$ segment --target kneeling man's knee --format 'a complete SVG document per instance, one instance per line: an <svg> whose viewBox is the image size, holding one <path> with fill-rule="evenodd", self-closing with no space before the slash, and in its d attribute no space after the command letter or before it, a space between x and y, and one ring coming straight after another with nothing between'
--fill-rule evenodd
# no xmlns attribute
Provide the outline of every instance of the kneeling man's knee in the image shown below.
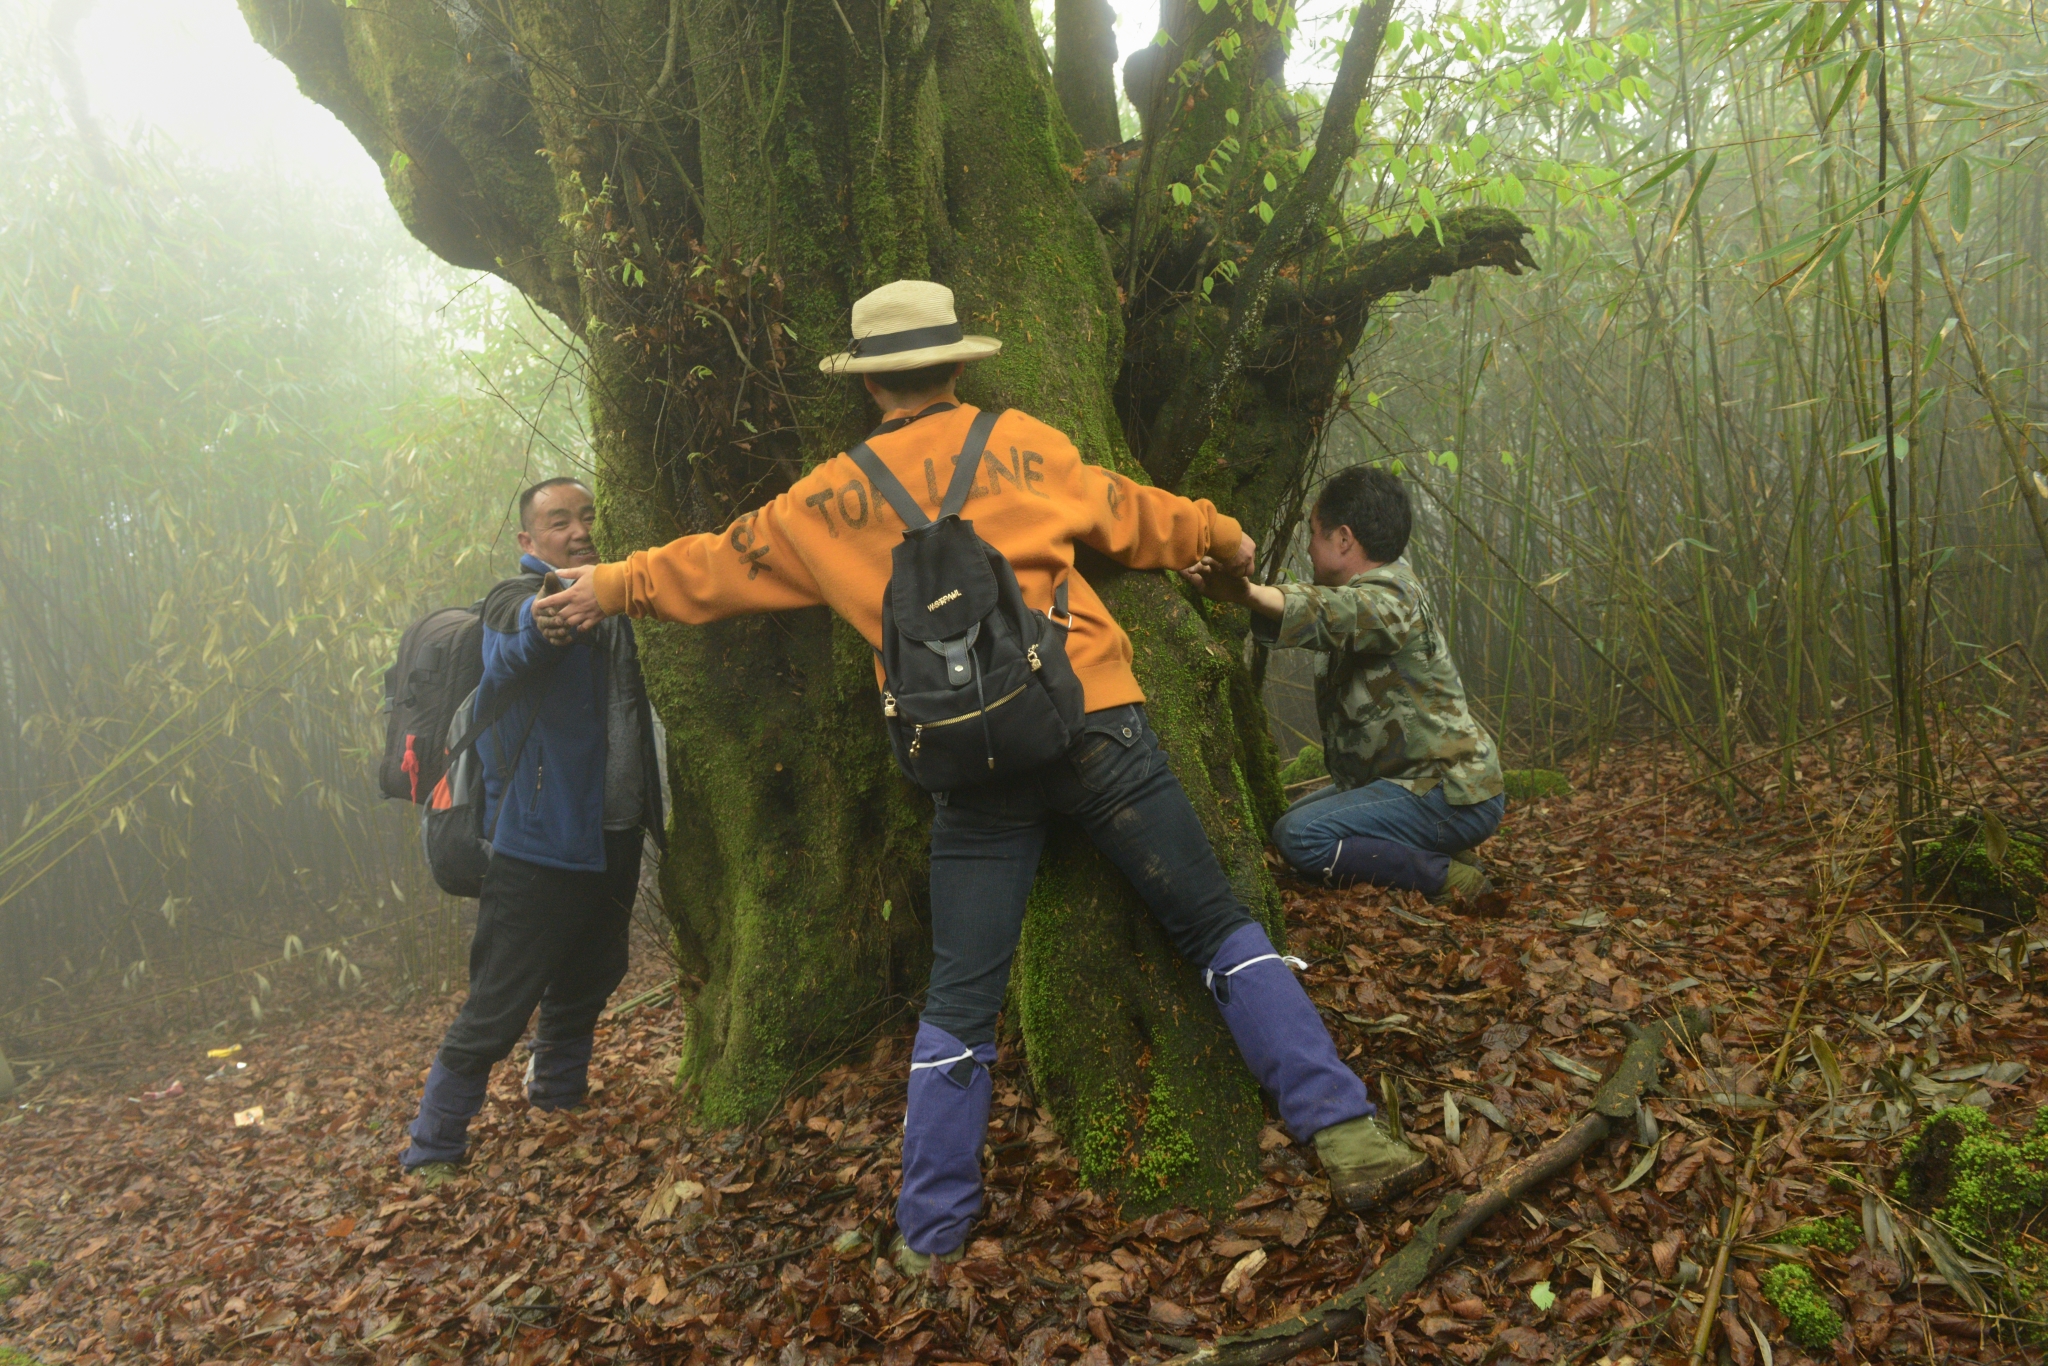
<svg viewBox="0 0 2048 1366"><path fill-rule="evenodd" d="M1315 830L1310 822L1294 818L1295 812L1282 815L1269 832L1271 841L1290 865L1301 871L1317 871L1327 864L1329 853L1334 841Z"/></svg>

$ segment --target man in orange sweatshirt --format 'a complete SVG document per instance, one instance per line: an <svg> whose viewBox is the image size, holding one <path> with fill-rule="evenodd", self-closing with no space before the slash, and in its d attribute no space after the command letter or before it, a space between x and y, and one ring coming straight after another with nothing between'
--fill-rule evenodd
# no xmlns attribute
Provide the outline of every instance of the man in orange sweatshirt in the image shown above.
<svg viewBox="0 0 2048 1366"><path fill-rule="evenodd" d="M895 1259L907 1273L958 1255L981 1201L979 1154L986 1128L997 1019L1050 816L1070 816L1134 885L1182 955L1205 968L1205 980L1247 1063L1299 1140L1313 1140L1335 1191L1352 1209L1370 1208L1424 1175L1428 1159L1380 1129L1365 1087L1338 1057L1324 1024L1283 958L1231 888L1146 719L1129 639L1073 565L1080 543L1134 569L1184 569L1207 556L1250 572L1254 546L1235 521L1215 509L1085 462L1064 434L1014 409L989 428L966 508L981 539L1007 557L1026 604L1067 626L1064 650L1086 698L1081 732L1061 758L1012 778L935 793L930 855L934 966L911 1060ZM892 551L905 535L905 521L854 458L840 453L721 533L687 536L619 562L560 571L570 589L535 605L542 630L563 639L619 612L698 624L746 613L828 605L879 648ZM885 418L865 444L928 517L936 517L978 412L953 393L963 363L996 353L1000 341L962 334L948 288L903 280L867 295L853 306L853 345L820 363L826 373L858 373Z"/></svg>

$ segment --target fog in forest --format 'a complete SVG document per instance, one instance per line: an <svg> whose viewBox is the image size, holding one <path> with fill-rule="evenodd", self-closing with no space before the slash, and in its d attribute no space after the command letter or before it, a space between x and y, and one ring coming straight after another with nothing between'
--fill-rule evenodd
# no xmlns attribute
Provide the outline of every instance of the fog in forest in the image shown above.
<svg viewBox="0 0 2048 1366"><path fill-rule="evenodd" d="M1131 349L1042 389L1094 427L1082 455L1241 511L1270 583L1309 579L1307 511L1328 474L1368 462L1403 475L1416 507L1409 551L1470 702L1508 767L1516 867L1481 925L1286 878L1262 837L1279 810L1325 780L1311 655L1259 647L1241 610L1208 605L1171 574L1121 586L1188 742L1174 760L1221 795L1201 809L1236 884L1267 916L1386 942L1314 958L1323 1015L1359 1030L1351 1057L1438 1031L1475 1056L1373 1081L1469 1188L1506 1160L1510 1085L1558 1106L1604 1072L1554 1051L1633 1010L1713 1003L1724 1022L1686 1074L1745 1127L1804 1096L1773 1161L1809 1140L1861 1163L1949 1100L1986 1110L2021 1076L1978 1045L2030 1012L2033 898L2048 887L2039 741L2048 663L2047 70L2038 15L2018 6L1435 0L1382 9L1372 79L1345 86L1364 8L1223 0L1171 7L1200 50L1153 44L1157 6L1116 6L1114 76L1085 143L1060 110L1058 36L1088 6L1045 1L986 25L1025 44L1038 122L1013 142L1064 154L1053 183L1086 249L1014 257L1053 282L1001 317L1011 359L1060 327ZM597 483L605 559L750 511L856 435L863 396L808 386L843 317L800 331L772 253L710 240L695 122L718 102L676 74L674 29L592 39L629 77L580 91L464 0L435 8L437 55L510 73L553 180L530 258L465 269L406 152L376 158L260 44L231 0L0 0L0 493L12 515L0 545L0 1095L110 1076L139 1052L285 1044L350 1010L441 1018L463 989L476 904L442 894L423 861L418 808L378 796L385 679L406 626L515 572L518 491L555 474ZM635 954L654 984L630 1004L698 1011L632 1058L676 1106L718 1068L767 1079L706 1121L755 1123L711 1196L678 1165L617 1220L641 1230L781 1178L785 1152L900 1130L900 1087L869 1118L859 1060L887 1069L925 970L924 798L880 768L856 782L835 764L886 753L857 638L814 614L731 636L726 695L688 687L680 627L640 628L671 748L672 837L702 854L666 883L647 872ZM1100 1366L1301 1307L1249 1289L1266 1256L1309 1259L1325 1211L1251 1115L1272 1229L1175 1240L1142 1201L1151 1263L1104 1261L1140 1234L1076 1192L1136 1181L1145 1108L1114 1102L1112 1156L1046 1187L1098 1258L1048 1350ZM846 911L847 963L882 964L842 1019L753 1034L724 1012L785 929L749 878L852 850L875 863L798 889ZM1684 1322L1729 1193L1753 1191L1765 1129L1726 1176L1734 1128L1641 1125L1639 1167L1617 1125L1597 1205L1646 1176L1701 1229L1684 1248L1646 1225L1625 1254ZM1876 1177L1854 1195L1888 1260L1837 1299L1927 1255L1921 1289L2004 1275L2038 1301L2047 1254L1906 1238ZM809 698L846 723L827 740L778 720L732 788L677 758ZM1085 1097L1044 1094L1004 1079L1012 1161L1074 1136ZM844 185L802 225L876 285L877 206ZM708 793L741 792L749 819L822 773L844 790L801 793L807 828L738 852ZM967 168L904 156L904 240L948 193L981 212ZM659 1165L677 1119L642 1104L603 1178L623 1190ZM1655 981L1666 914L1747 939ZM1513 1306L1568 1274L1562 1227L1509 1257ZM935 118L938 94L861 127L855 179L882 172L889 119ZM650 1254L617 1295L688 1329ZM760 147L799 99L742 81ZM1511 1046L1459 1001L1489 992L1530 1019ZM900 9L832 3L851 52ZM781 1280L791 1324L862 1323ZM1440 1344L1487 1286L1428 1308ZM1747 991L1743 953L1807 977ZM1201 1264L1201 1314L1158 1289ZM1546 971L1598 1001L1525 1000ZM1838 987L1826 1028L1784 1005ZM1204 404L1179 404L1176 376L1216 373ZM690 1341L741 1332L710 1304ZM1605 813L1631 813L1633 836L1584 833ZM1951 885L1968 860L2003 902ZM1582 1269L1581 1308L1622 1285ZM797 1094L822 1074L838 1119ZM1221 344L1249 316L1266 350ZM399 1322L359 1320L362 1352ZM818 1223L804 1256L852 1233ZM1436 990L1422 1006L1372 981Z"/></svg>

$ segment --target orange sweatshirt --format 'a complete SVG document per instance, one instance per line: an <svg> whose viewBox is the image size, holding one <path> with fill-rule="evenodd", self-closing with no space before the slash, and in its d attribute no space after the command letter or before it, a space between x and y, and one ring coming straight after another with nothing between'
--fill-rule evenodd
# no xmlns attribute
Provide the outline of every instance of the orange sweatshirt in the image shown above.
<svg viewBox="0 0 2048 1366"><path fill-rule="evenodd" d="M1135 569L1183 568L1211 550L1234 556L1242 535L1239 525L1206 501L1189 500L1086 463L1066 435L1014 409L998 420L985 447L980 474L961 515L1012 564L1027 606L1047 612L1059 582L1067 581L1073 624L1066 646L1091 710L1145 700L1131 668L1132 648L1128 637L1074 567L1074 545L1081 542ZM595 592L604 610L696 624L748 613L827 605L879 648L883 592L904 524L843 452L824 462L772 502L735 520L723 533L691 535L595 569ZM929 515L935 517L977 408L963 404L870 439L869 445Z"/></svg>

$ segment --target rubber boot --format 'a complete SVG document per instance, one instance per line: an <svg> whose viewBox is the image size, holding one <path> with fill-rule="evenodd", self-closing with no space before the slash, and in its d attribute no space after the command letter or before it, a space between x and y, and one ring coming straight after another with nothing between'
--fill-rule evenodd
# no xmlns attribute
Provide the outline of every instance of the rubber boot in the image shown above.
<svg viewBox="0 0 2048 1366"><path fill-rule="evenodd" d="M1325 1129L1314 1136L1318 1155L1336 1198L1355 1213L1369 1210L1416 1184L1428 1174L1432 1164L1428 1156L1389 1134L1375 1117L1361 1117Z"/></svg>
<svg viewBox="0 0 2048 1366"><path fill-rule="evenodd" d="M916 1279L927 1274L934 1264L945 1264L960 1261L964 1255L964 1243L948 1254L930 1255L917 1252L909 1246L903 1235L899 1232L890 1246L889 1257L899 1272L907 1278Z"/></svg>
<svg viewBox="0 0 2048 1366"><path fill-rule="evenodd" d="M587 1036L555 1043L537 1039L532 1043L524 1080L529 1103L544 1112L578 1107L585 1098L588 1087L588 1070L595 1038Z"/></svg>
<svg viewBox="0 0 2048 1366"><path fill-rule="evenodd" d="M1203 977L1254 1079L1275 1097L1283 1122L1298 1140L1305 1141L1324 1128L1376 1112L1364 1083L1341 1062L1327 1028L1288 964L1273 948L1262 926L1247 923L1227 937Z"/></svg>
<svg viewBox="0 0 2048 1366"><path fill-rule="evenodd" d="M963 1246L968 1228L982 1205L980 1151L985 1139L992 1089L988 1068L998 1053L993 1042L969 1048L948 1032L929 1023L920 1023L913 1047L902 1153L902 1184L896 1215L903 1242L910 1251L925 1257L949 1258Z"/></svg>
<svg viewBox="0 0 2048 1366"><path fill-rule="evenodd" d="M466 1126L482 1108L488 1084L488 1071L471 1076L450 1069L437 1059L431 1066L417 1116L408 1129L412 1142L401 1158L401 1165L408 1173L427 1163L458 1163L466 1151Z"/></svg>
<svg viewBox="0 0 2048 1366"><path fill-rule="evenodd" d="M1433 904L1442 904L1476 898L1494 890L1494 886L1478 863L1454 860L1447 867L1444 882L1438 891L1427 898Z"/></svg>
<svg viewBox="0 0 2048 1366"><path fill-rule="evenodd" d="M1347 837L1338 843L1323 874L1330 885L1342 887L1359 882L1434 895L1442 891L1452 861L1448 856L1392 841L1363 837Z"/></svg>

